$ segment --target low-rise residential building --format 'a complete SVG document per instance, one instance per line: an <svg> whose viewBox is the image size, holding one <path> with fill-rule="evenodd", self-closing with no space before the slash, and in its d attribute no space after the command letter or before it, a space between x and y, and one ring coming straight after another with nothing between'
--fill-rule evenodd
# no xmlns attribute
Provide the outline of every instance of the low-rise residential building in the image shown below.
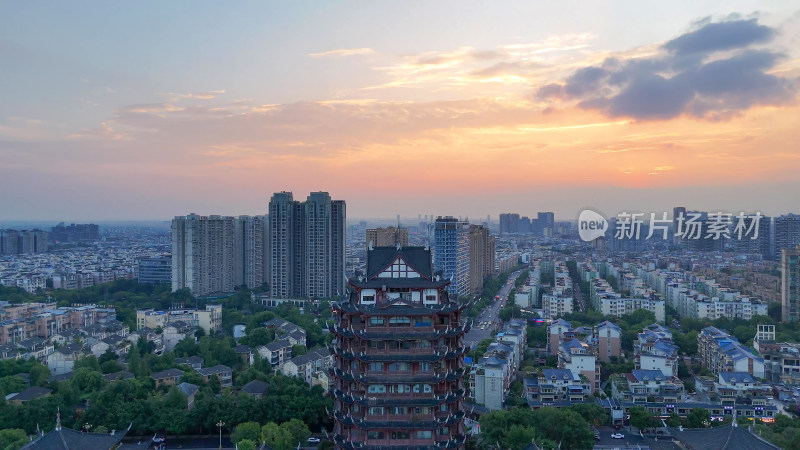
<svg viewBox="0 0 800 450"><path fill-rule="evenodd" d="M678 354L678 347L673 344L672 333L666 328L658 324L652 324L639 333L637 339L634 343L634 352L635 368L645 370L659 370L667 377L677 377L679 361Z"/></svg>
<svg viewBox="0 0 800 450"><path fill-rule="evenodd" d="M261 346L256 349L262 359L268 360L273 368L277 368L284 364L288 360L292 357L292 344L286 339L282 340L274 341L265 345Z"/></svg>
<svg viewBox="0 0 800 450"><path fill-rule="evenodd" d="M713 327L706 327L698 334L698 354L704 366L715 375L725 372L745 372L757 378L765 378L764 360L757 356L735 338L723 330Z"/></svg>
<svg viewBox="0 0 800 450"><path fill-rule="evenodd" d="M218 365L197 370L197 371L203 377L205 382L207 383L210 381L211 377L215 376L219 378L220 384L222 388L231 387L232 385L232 370L230 367L223 365Z"/></svg>
<svg viewBox="0 0 800 450"><path fill-rule="evenodd" d="M524 378L524 395L530 407L534 409L546 406L564 406L587 401L592 391L591 384L588 380L582 380L579 375L567 369L542 369L538 376Z"/></svg>
<svg viewBox="0 0 800 450"><path fill-rule="evenodd" d="M260 380L253 380L245 384L241 389L241 393L247 394L256 399L259 399L266 395L269 385L268 383Z"/></svg>
<svg viewBox="0 0 800 450"><path fill-rule="evenodd" d="M150 376L155 382L155 387L158 388L163 385L170 386L177 385L181 377L184 373L181 369L169 369L155 373Z"/></svg>
<svg viewBox="0 0 800 450"><path fill-rule="evenodd" d="M619 326L609 321L604 321L595 327L594 335L597 341L597 354L600 361L606 362L610 361L611 357L617 357L621 356L621 337L622 333Z"/></svg>
<svg viewBox="0 0 800 450"><path fill-rule="evenodd" d="M723 405L746 404L752 404L763 406L767 404L772 392L768 385L764 385L749 373L741 372L721 372L716 378L706 377L695 377L695 389L701 400L719 403Z"/></svg>
<svg viewBox="0 0 800 450"><path fill-rule="evenodd" d="M51 394L52 390L47 388L36 386L32 386L25 390L7 397L5 398L11 405L20 406L29 401L46 397Z"/></svg>
<svg viewBox="0 0 800 450"><path fill-rule="evenodd" d="M191 383L183 382L179 384L178 383L177 387L187 398L187 410L192 410L196 394L199 390L199 386Z"/></svg>
<svg viewBox="0 0 800 450"><path fill-rule="evenodd" d="M190 356L188 357L177 358L174 360L175 364L176 364L189 366L196 371L203 368L204 362L204 358L200 356Z"/></svg>
<svg viewBox="0 0 800 450"><path fill-rule="evenodd" d="M72 372L75 361L89 354L85 350L83 344L72 344L70 345L62 346L57 349L47 357L47 365L52 375L57 375Z"/></svg>
<svg viewBox="0 0 800 450"><path fill-rule="evenodd" d="M179 309L164 311L158 311L151 309L137 310L137 329L145 327L155 329L160 327L162 329L168 325L177 322L183 322L194 328L202 328L206 334L215 333L219 331L221 327L222 317L222 305L218 304L209 304L203 309Z"/></svg>
<svg viewBox="0 0 800 450"><path fill-rule="evenodd" d="M314 374L319 371L324 371L333 366L334 359L332 354L325 348L311 350L304 355L294 357L285 362L280 369L285 375L300 378L310 385L312 384Z"/></svg>
<svg viewBox="0 0 800 450"><path fill-rule="evenodd" d="M630 373L622 374L622 377L615 377L612 383L612 397L622 402L643 403L676 403L684 400L684 384L676 377L667 376L660 370L634 370Z"/></svg>
<svg viewBox="0 0 800 450"><path fill-rule="evenodd" d="M588 343L580 340L576 338L568 340L562 343L558 355L558 368L567 369L585 378L592 388L592 392L599 390L600 384L600 372L597 359L593 350Z"/></svg>

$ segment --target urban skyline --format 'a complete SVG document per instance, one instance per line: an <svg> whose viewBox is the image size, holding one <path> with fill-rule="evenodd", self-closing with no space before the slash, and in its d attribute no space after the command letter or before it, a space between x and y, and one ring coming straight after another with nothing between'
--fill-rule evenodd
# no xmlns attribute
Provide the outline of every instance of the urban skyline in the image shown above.
<svg viewBox="0 0 800 450"><path fill-rule="evenodd" d="M5 3L0 14L4 85L0 89L0 149L6 157L0 172L4 220L104 220L169 218L177 211L211 211L225 215L258 215L269 191L325 191L351 202L350 217L408 216L425 209L443 215L494 215L529 203L564 218L587 206L610 212L618 208L640 209L688 204L699 210L759 210L771 216L800 209L800 200L784 194L799 190L797 140L800 5L795 2L683 3L679 8L647 8L637 2L595 3L578 7L520 2L498 7L461 2L411 7L385 4L350 9L344 5L195 4L102 6L83 9L60 4ZM382 173L353 183L354 173ZM417 174L415 183L406 183L409 172ZM140 25L151 21L158 34Z"/></svg>

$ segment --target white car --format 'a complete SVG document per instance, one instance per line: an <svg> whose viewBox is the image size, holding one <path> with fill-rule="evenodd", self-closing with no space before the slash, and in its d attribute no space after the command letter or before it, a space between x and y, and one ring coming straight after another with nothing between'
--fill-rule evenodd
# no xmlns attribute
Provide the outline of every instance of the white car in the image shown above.
<svg viewBox="0 0 800 450"><path fill-rule="evenodd" d="M611 438L616 439L624 439L624 434L620 433L613 433L612 435L611 433Z"/></svg>
<svg viewBox="0 0 800 450"><path fill-rule="evenodd" d="M319 444L321 439L313 437L309 437L307 440L308 443L315 444Z"/></svg>

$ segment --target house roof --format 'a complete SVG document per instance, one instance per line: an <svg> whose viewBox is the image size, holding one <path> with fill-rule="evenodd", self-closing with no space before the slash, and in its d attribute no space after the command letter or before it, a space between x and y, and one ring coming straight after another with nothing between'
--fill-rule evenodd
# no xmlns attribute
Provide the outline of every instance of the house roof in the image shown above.
<svg viewBox="0 0 800 450"><path fill-rule="evenodd" d="M576 376L571 370L567 369L542 369L542 375L545 380L552 381L557 380L561 381L568 380L580 380L580 377Z"/></svg>
<svg viewBox="0 0 800 450"><path fill-rule="evenodd" d="M366 274L368 279L374 278L390 265L399 256L423 277L431 280L433 273L433 269L431 261L431 251L422 246L414 246L400 247L387 246L383 247L375 247L367 252L367 261Z"/></svg>
<svg viewBox="0 0 800 450"><path fill-rule="evenodd" d="M724 426L695 430L681 430L677 428L668 427L673 437L690 449L705 450L733 450L737 449L764 450L778 449L780 448L760 438L741 427L728 425Z"/></svg>
<svg viewBox="0 0 800 450"><path fill-rule="evenodd" d="M246 384L241 388L241 392L253 395L260 395L264 394L267 390L269 385L268 383L260 380L252 380Z"/></svg>
<svg viewBox="0 0 800 450"><path fill-rule="evenodd" d="M15 401L28 401L37 399L50 394L53 390L37 386L33 386L17 394L9 399Z"/></svg>
<svg viewBox="0 0 800 450"><path fill-rule="evenodd" d="M172 368L152 374L150 377L155 380L160 379L173 378L182 376L185 373L179 369Z"/></svg>
<svg viewBox="0 0 800 450"><path fill-rule="evenodd" d="M65 355L70 355L72 354L81 352L83 348L83 344L72 344L70 345L62 346L57 349L56 350L56 351Z"/></svg>
<svg viewBox="0 0 800 450"><path fill-rule="evenodd" d="M48 377L47 380L48 383L54 382L58 382L67 381L71 379L73 375L73 371L70 371L65 373Z"/></svg>
<svg viewBox="0 0 800 450"><path fill-rule="evenodd" d="M179 384L178 383L177 387L182 393L188 397L189 397L194 394L199 390L199 386L191 383L185 382L183 382Z"/></svg>
<svg viewBox="0 0 800 450"><path fill-rule="evenodd" d="M30 450L36 449L47 450L108 450L117 445L124 437L128 430L112 434L108 433L85 433L63 428L57 428L27 444L21 449Z"/></svg>
<svg viewBox="0 0 800 450"><path fill-rule="evenodd" d="M274 341L267 344L264 347L271 351L277 351L284 348L291 347L292 345L288 340L282 339L283 340Z"/></svg>
<svg viewBox="0 0 800 450"><path fill-rule="evenodd" d="M104 378L110 382L116 381L120 379L124 380L131 379L135 378L134 374L128 371L121 371L117 372L104 375Z"/></svg>
<svg viewBox="0 0 800 450"><path fill-rule="evenodd" d="M752 375L746 372L721 372L718 376L728 383L733 383L740 382L751 383L755 381Z"/></svg>
<svg viewBox="0 0 800 450"><path fill-rule="evenodd" d="M214 375L233 372L230 367L223 365L217 365L211 367L199 369L196 371L200 374L204 376Z"/></svg>
<svg viewBox="0 0 800 450"><path fill-rule="evenodd" d="M631 373L637 381L641 382L658 381L666 381L666 377L661 370L633 370Z"/></svg>
<svg viewBox="0 0 800 450"><path fill-rule="evenodd" d="M196 364L198 363L202 365L204 362L204 358L199 356L191 356L187 357L177 358L173 361L177 364L184 364L191 365Z"/></svg>
<svg viewBox="0 0 800 450"><path fill-rule="evenodd" d="M236 353L241 354L248 354L252 352L252 348L250 346L244 345L238 345L233 348L233 349Z"/></svg>
<svg viewBox="0 0 800 450"><path fill-rule="evenodd" d="M307 352L306 354L294 357L289 360L297 366L301 365L324 358L330 355L329 351L322 349L318 349Z"/></svg>

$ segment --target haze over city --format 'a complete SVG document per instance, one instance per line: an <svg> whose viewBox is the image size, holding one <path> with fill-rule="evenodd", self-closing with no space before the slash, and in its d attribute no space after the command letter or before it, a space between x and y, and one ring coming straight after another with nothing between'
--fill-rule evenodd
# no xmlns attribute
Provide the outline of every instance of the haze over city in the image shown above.
<svg viewBox="0 0 800 450"><path fill-rule="evenodd" d="M519 2L502 7L465 2L292 4L189 2L113 4L94 2L82 9L68 3L5 3L0 9L0 153L0 209L5 220L81 220L167 219L177 214L264 214L271 193L288 189L300 196L322 189L348 201L348 218L410 216L429 213L480 217L524 209L554 211L559 218L572 219L587 205L612 214L624 209L667 210L681 204L700 209L784 213L798 210L798 133L797 78L800 73L800 3L735 1L646 4L639 2Z"/></svg>

